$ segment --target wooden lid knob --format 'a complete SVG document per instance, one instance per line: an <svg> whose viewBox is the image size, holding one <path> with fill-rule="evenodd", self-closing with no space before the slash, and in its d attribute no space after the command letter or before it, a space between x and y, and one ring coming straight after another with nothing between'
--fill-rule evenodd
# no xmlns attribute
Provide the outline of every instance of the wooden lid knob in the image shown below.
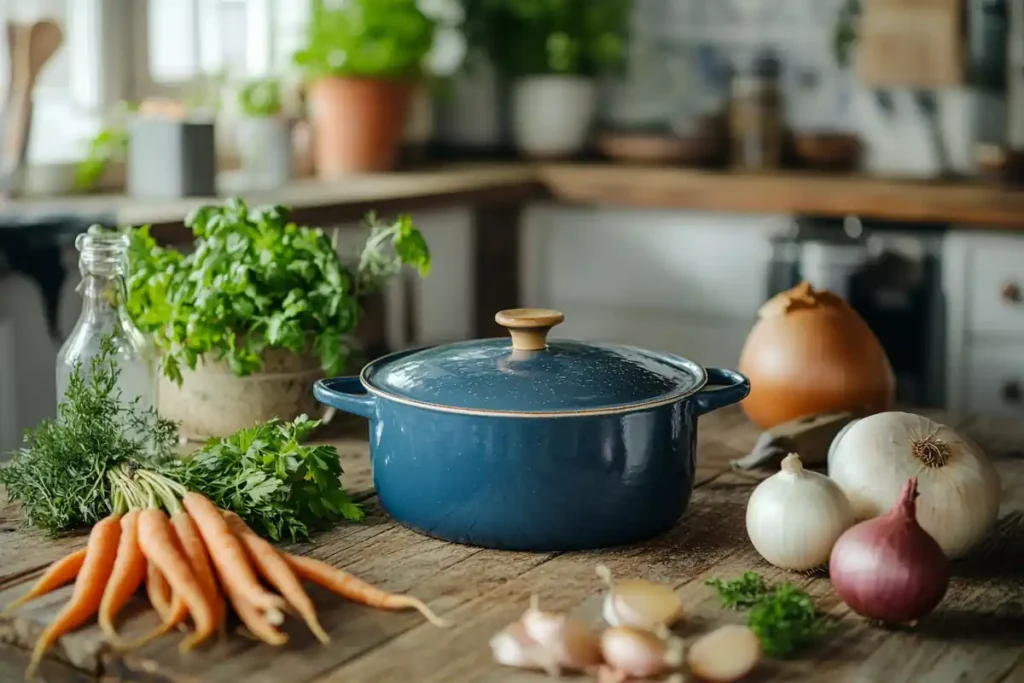
<svg viewBox="0 0 1024 683"><path fill-rule="evenodd" d="M530 351L537 351L546 348L546 338L551 329L565 319L563 313L554 310L533 308L522 308L518 309L509 309L498 312L495 316L496 323L508 329L512 340L513 348L517 350Z"/></svg>

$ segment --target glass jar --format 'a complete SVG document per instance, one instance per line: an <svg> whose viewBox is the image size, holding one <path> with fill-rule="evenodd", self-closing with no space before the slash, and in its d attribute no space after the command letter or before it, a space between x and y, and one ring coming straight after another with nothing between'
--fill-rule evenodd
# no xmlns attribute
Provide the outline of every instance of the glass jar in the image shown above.
<svg viewBox="0 0 1024 683"><path fill-rule="evenodd" d="M140 409L156 408L156 364L154 351L146 338L130 319L126 306L127 291L126 280L129 235L94 227L76 238L76 246L80 252L79 265L82 278L77 290L83 297L81 314L71 333L59 350L56 362L56 383L58 404L63 401L70 377L77 363L82 362L82 374L87 377L91 359L99 354L101 339L111 337L116 350L115 359L120 371L118 382L122 403L127 404L137 400Z"/></svg>
<svg viewBox="0 0 1024 683"><path fill-rule="evenodd" d="M733 78L730 108L731 149L732 165L741 170L757 171L778 169L782 166L784 130L784 117L781 86L779 82L781 69L778 58L767 52L758 57L749 71L737 73Z"/></svg>

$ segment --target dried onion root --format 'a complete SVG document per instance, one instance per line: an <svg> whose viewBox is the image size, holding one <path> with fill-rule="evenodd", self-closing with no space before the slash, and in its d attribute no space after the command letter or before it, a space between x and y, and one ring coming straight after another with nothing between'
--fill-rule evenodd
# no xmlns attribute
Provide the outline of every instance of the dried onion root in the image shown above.
<svg viewBox="0 0 1024 683"><path fill-rule="evenodd" d="M684 614L683 606L679 597L672 587L640 579L627 579L615 580L609 568L600 564L596 569L597 575L609 586L609 591L605 598L602 611L605 621L612 626L631 626L656 632L660 627L670 627L681 619Z"/></svg>
<svg viewBox="0 0 1024 683"><path fill-rule="evenodd" d="M751 672L762 659L762 651L760 641L756 634L746 626L728 625L719 628L699 638L690 646L686 659L691 673L704 680L714 683L729 683L739 680Z"/></svg>

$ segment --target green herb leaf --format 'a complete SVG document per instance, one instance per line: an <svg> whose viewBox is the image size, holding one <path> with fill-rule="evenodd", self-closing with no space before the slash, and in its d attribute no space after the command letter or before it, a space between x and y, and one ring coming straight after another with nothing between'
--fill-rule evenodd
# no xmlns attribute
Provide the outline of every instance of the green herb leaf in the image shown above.
<svg viewBox="0 0 1024 683"><path fill-rule="evenodd" d="M343 489L340 480L343 473L336 448L323 445L304 445L300 443L320 424L304 415L291 422L274 420L239 432L229 438L213 441L187 459L167 469L166 474L189 489L203 493L217 505L235 511L256 531L274 540L298 540L341 519L358 521L365 514Z"/></svg>
<svg viewBox="0 0 1024 683"><path fill-rule="evenodd" d="M812 643L829 630L830 623L819 615L809 595L803 591L789 584L782 584L753 606L748 616L748 625L759 637L765 654L774 657L786 657L805 646Z"/></svg>
<svg viewBox="0 0 1024 683"><path fill-rule="evenodd" d="M180 384L182 366L194 369L200 357L224 360L236 375L245 376L262 368L262 354L268 347L318 355L326 374L342 374L352 350L351 335L360 319L359 297L376 290L408 264L426 276L430 266L430 254L425 241L408 215L388 224L371 215L366 222L368 238L354 268L342 261L332 240L320 229L295 225L285 207L273 206L251 209L239 199L230 199L220 206L202 206L185 220L197 239L192 252L186 255L157 245L146 225L131 232L128 311L140 329L149 334L162 353L164 375Z"/></svg>
<svg viewBox="0 0 1024 683"><path fill-rule="evenodd" d="M58 408L59 419L44 421L26 435L25 444L0 472L0 481L5 487L9 499L21 503L21 522L52 535L74 528L91 525L111 513L114 500L108 474L121 465L156 467L173 455L177 440L176 425L158 417L154 410L141 410L136 403L124 403L117 385L119 370L116 363L116 350L110 337L101 340L100 352L86 364L80 362L73 368L66 393Z"/></svg>
<svg viewBox="0 0 1024 683"><path fill-rule="evenodd" d="M426 59L433 46L437 23L422 11L417 0L348 0L342 3L313 0L306 46L294 55L295 62L304 69L309 79L327 76L361 77L388 80L418 77L423 74Z"/></svg>
<svg viewBox="0 0 1024 683"><path fill-rule="evenodd" d="M755 572L747 571L740 578L729 581L723 581L718 579L708 580L705 584L714 589L718 595L720 600L725 607L733 609L747 609L761 601L770 592L761 576Z"/></svg>
<svg viewBox="0 0 1024 683"><path fill-rule="evenodd" d="M272 117L281 113L283 106L280 83L276 79L268 78L250 81L244 84L238 95L240 108L245 116L256 118Z"/></svg>
<svg viewBox="0 0 1024 683"><path fill-rule="evenodd" d="M818 613L810 596L805 592L788 583L773 587L768 586L757 572L747 571L740 577L731 581L711 580L705 583L716 591L723 606L733 609L749 609L747 624L758 636L761 641L764 652L770 656L783 658L814 642L829 630L831 622Z"/></svg>

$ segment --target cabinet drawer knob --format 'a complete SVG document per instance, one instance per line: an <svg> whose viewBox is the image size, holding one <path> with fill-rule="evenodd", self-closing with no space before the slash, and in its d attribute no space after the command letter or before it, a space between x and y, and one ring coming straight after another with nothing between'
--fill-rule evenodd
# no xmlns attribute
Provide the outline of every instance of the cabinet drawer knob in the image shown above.
<svg viewBox="0 0 1024 683"><path fill-rule="evenodd" d="M1004 400L1008 403L1017 404L1021 402L1022 395L1021 384L1017 381L1008 381L1003 386L1002 393Z"/></svg>
<svg viewBox="0 0 1024 683"><path fill-rule="evenodd" d="M1021 303L1024 298L1024 294L1021 289L1020 286L1012 282L1005 285L1004 286L1001 293L1002 299L1008 303L1017 304Z"/></svg>

